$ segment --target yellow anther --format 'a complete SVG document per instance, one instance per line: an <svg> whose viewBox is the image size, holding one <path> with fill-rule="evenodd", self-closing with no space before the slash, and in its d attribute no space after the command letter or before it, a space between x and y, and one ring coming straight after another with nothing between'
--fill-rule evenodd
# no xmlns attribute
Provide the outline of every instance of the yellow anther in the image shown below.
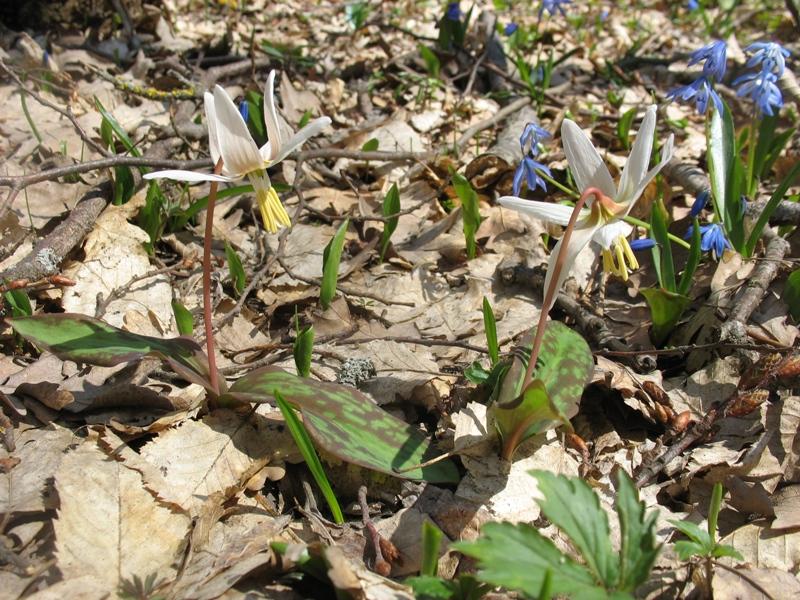
<svg viewBox="0 0 800 600"><path fill-rule="evenodd" d="M627 240L624 236L621 235L614 239L611 248L602 250L603 262L603 270L619 277L624 281L628 280L629 271L634 271L640 267Z"/></svg>

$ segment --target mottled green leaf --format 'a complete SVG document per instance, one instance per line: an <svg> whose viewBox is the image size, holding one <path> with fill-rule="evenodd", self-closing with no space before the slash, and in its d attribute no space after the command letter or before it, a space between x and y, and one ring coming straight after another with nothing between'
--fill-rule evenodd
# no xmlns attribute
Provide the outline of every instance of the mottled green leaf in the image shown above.
<svg viewBox="0 0 800 600"><path fill-rule="evenodd" d="M347 217L341 224L332 238L325 248L323 254L323 273L320 294L320 304L323 309L328 309L335 295L338 276L338 271L346 233L350 221Z"/></svg>
<svg viewBox="0 0 800 600"><path fill-rule="evenodd" d="M654 343L658 346L664 343L677 324L682 314L692 301L688 297L659 288L640 289L647 302L650 309L653 325L651 334Z"/></svg>
<svg viewBox="0 0 800 600"><path fill-rule="evenodd" d="M62 359L102 366L111 366L140 359L146 356L154 356L166 361L177 373L189 381L208 387L209 371L207 359L200 346L192 339L185 337L164 339L136 334L119 329L99 320L81 314L59 313L11 319L9 324L22 336L39 347L47 349Z"/></svg>
<svg viewBox="0 0 800 600"><path fill-rule="evenodd" d="M521 396L520 401L509 408L505 408L495 403L490 407L490 412L501 439L507 444L511 444L507 456L511 456L515 448L523 441L547 429L561 425L569 425L569 421L560 414L557 408L553 405L543 382L538 379L534 379Z"/></svg>
<svg viewBox="0 0 800 600"><path fill-rule="evenodd" d="M460 480L455 464L448 460L425 466L403 471L433 458L438 454L418 429L383 410L365 395L352 387L298 377L276 367L267 367L247 374L232 385L228 398L249 402L265 402L273 398L277 389L288 402L300 409L308 432L317 444L331 454L347 462L399 477L445 483L454 483Z"/></svg>

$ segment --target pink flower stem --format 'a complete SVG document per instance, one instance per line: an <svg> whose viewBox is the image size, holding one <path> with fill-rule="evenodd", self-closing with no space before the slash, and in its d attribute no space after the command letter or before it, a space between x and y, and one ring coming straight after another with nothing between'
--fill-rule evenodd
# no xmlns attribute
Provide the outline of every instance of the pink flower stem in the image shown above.
<svg viewBox="0 0 800 600"><path fill-rule="evenodd" d="M211 251L213 226L213 216L218 187L218 182L212 181L210 185L206 214L206 222L204 239L203 262L203 311L207 353L209 369L209 382L212 389L218 397L220 392L219 381L219 375L216 365L212 319L211 274L212 268L211 263L212 255ZM220 157L214 169L214 174L220 174L224 162Z"/></svg>

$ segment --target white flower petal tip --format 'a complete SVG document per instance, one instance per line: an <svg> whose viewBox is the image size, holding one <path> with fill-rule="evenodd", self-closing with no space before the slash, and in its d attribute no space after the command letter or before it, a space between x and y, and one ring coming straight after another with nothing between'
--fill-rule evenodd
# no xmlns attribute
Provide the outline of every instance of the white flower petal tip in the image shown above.
<svg viewBox="0 0 800 600"><path fill-rule="evenodd" d="M565 226L569 223L574 208L565 205L536 201L527 200L512 196L505 196L498 199L500 205L548 222Z"/></svg>
<svg viewBox="0 0 800 600"><path fill-rule="evenodd" d="M160 179L164 178L178 181L189 182L202 182L215 181L228 183L236 180L229 177L208 173L180 170L164 170L143 175L143 179L149 180Z"/></svg>

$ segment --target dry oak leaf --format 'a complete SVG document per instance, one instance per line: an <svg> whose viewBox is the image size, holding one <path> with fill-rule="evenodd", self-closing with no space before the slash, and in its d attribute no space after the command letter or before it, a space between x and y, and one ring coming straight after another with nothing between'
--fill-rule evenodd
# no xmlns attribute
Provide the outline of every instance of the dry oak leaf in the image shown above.
<svg viewBox="0 0 800 600"><path fill-rule="evenodd" d="M293 446L288 433L280 434L277 429L278 421L272 421L258 415L244 417L228 410L218 410L199 421L187 421L176 428L165 431L142 448L141 457L161 470L162 480L148 482L149 486L163 499L179 506L192 515L197 515L212 494L219 493L225 498L229 498L243 488L250 477L279 455L288 454Z"/></svg>
<svg viewBox="0 0 800 600"><path fill-rule="evenodd" d="M176 573L175 563L180 559L191 521L188 516L172 511L157 500L145 488L140 474L108 456L93 442L86 442L65 457L55 478L55 486L61 503L54 525L57 566L66 580L90 575L113 595L122 583L137 576L143 579L155 572L157 580L172 580Z"/></svg>

